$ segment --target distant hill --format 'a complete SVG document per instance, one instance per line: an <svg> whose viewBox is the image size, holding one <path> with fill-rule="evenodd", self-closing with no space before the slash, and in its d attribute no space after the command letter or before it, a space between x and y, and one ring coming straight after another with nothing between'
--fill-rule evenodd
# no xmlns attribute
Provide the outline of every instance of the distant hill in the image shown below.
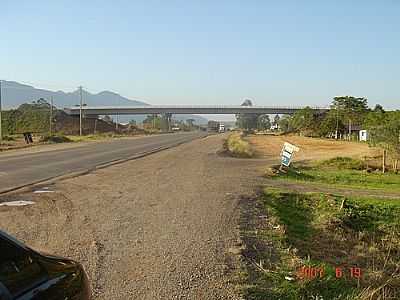
<svg viewBox="0 0 400 300"><path fill-rule="evenodd" d="M2 98L3 108L6 109L16 108L24 103L29 103L38 99L41 98L48 100L53 97L55 106L61 109L61 108L73 106L79 104L80 99L78 90L73 92L53 91L43 89L39 89L32 86L23 84L13 81L2 81ZM90 106L123 106L146 105L150 104L139 101L126 98L116 93L109 91L103 91L97 94L93 94L83 90L83 95L84 103ZM173 119L184 120L191 118L197 120L194 122L202 124L207 123L207 119L199 116L189 115L175 115ZM118 118L119 122L127 122L133 119L140 123L146 116L135 115L129 116L123 115Z"/></svg>
<svg viewBox="0 0 400 300"><path fill-rule="evenodd" d="M22 84L12 81L2 81L2 88L3 104L5 108L15 108L24 103L30 102L42 98L49 100L52 96L54 99L55 105L60 108L71 106L79 104L79 91L77 90L73 92L66 93L62 91L58 91L56 92L43 89L38 89L32 86ZM117 105L121 106L138 105L147 105L149 104L139 101L131 100L121 96L119 94L108 91L104 91L97 94L92 94L84 90L83 95L84 102L89 105L97 106L108 105Z"/></svg>

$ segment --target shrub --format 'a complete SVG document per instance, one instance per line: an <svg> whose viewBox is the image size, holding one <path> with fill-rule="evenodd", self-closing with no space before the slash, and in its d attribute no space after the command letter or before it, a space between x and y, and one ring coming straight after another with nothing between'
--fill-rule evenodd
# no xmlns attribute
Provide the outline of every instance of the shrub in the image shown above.
<svg viewBox="0 0 400 300"><path fill-rule="evenodd" d="M4 136L3 137L3 141L15 141L15 138L11 136L6 136L8 135Z"/></svg>
<svg viewBox="0 0 400 300"><path fill-rule="evenodd" d="M246 157L248 158L253 156L254 154L253 150L251 148L250 144L246 141L242 139L241 134L237 133L234 133L229 136L225 143L225 147L228 152L229 153L233 156L238 157Z"/></svg>
<svg viewBox="0 0 400 300"><path fill-rule="evenodd" d="M364 168L364 164L361 160L355 159L348 157L336 157L331 159L330 159L320 162L320 165L323 166L332 167L340 169L360 170Z"/></svg>
<svg viewBox="0 0 400 300"><path fill-rule="evenodd" d="M72 142L72 140L65 136L61 135L45 135L47 136L43 136L40 138L40 142L55 143L59 143Z"/></svg>

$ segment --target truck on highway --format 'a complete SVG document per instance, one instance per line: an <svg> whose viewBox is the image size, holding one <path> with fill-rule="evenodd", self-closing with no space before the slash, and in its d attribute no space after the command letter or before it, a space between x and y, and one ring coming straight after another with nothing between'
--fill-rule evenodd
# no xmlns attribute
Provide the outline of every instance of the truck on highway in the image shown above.
<svg viewBox="0 0 400 300"><path fill-rule="evenodd" d="M219 132L220 124L219 122L215 121L208 121L207 130L209 132Z"/></svg>
<svg viewBox="0 0 400 300"><path fill-rule="evenodd" d="M225 125L224 124L220 124L219 127L219 131L220 133L224 133L225 131Z"/></svg>

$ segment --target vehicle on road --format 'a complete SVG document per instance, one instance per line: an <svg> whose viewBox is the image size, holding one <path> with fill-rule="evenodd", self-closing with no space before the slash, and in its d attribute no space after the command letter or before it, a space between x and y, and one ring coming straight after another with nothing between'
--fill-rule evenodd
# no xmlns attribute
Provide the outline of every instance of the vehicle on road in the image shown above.
<svg viewBox="0 0 400 300"><path fill-rule="evenodd" d="M220 124L219 122L215 121L211 121L213 120L209 121L208 120L207 131L210 132L219 132Z"/></svg>
<svg viewBox="0 0 400 300"><path fill-rule="evenodd" d="M225 131L225 125L224 124L220 124L219 127L219 131L220 133L224 133Z"/></svg>
<svg viewBox="0 0 400 300"><path fill-rule="evenodd" d="M28 247L6 233L0 230L0 300L45 300L49 299L56 300L62 300L66 299L77 300L89 300L91 295L90 288L87 276L82 266L78 263L72 260L43 253L40 253Z"/></svg>

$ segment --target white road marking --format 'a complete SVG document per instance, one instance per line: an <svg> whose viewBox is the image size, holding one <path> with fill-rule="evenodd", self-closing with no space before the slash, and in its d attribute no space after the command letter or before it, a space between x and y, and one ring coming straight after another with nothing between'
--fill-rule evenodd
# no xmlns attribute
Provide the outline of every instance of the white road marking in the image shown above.
<svg viewBox="0 0 400 300"><path fill-rule="evenodd" d="M11 202L6 202L0 203L0 206L20 206L31 205L35 203L31 201L9 201Z"/></svg>

